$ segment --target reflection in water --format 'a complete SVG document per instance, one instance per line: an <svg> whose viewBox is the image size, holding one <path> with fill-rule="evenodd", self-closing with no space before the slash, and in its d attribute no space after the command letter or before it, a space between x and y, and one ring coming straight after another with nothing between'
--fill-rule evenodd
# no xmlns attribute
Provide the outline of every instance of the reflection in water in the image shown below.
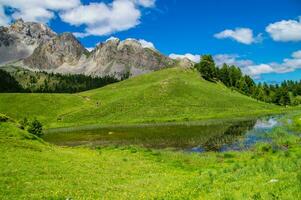
<svg viewBox="0 0 301 200"><path fill-rule="evenodd" d="M254 128L257 129L269 129L275 127L278 123L278 121L274 118L270 118L268 119L261 119L257 120L257 121Z"/></svg>
<svg viewBox="0 0 301 200"><path fill-rule="evenodd" d="M224 133L224 134L219 137L213 137L208 140L205 144L201 144L201 145L205 151L220 151L222 147L226 144L229 146L237 142L245 133L253 128L256 123L256 120L250 120L252 121L248 121L235 124L230 126Z"/></svg>
<svg viewBox="0 0 301 200"><path fill-rule="evenodd" d="M263 135L279 124L276 117L263 118L264 119L225 123L210 125L192 125L188 124L184 125L157 125L121 127L100 128L92 130L69 131L45 134L43 139L51 143L64 146L76 146L80 145L93 146L124 145L137 145L149 148L156 148L160 149L165 148L171 148L177 150L184 150L197 152L210 151L242 150L250 147L256 143L256 142L264 140Z"/></svg>

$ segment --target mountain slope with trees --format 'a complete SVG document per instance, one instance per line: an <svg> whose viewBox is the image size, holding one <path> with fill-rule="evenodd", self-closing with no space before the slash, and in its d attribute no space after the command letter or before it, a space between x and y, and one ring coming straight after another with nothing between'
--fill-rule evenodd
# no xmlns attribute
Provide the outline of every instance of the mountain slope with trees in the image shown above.
<svg viewBox="0 0 301 200"><path fill-rule="evenodd" d="M225 64L220 68L216 66L213 59L211 55L203 55L200 62L194 66L200 73L203 78L207 80L212 82L216 82L220 81L226 86L232 89L234 89L245 95L247 95L258 100L263 101L269 103L273 103L277 105L287 106L288 105L297 105L301 103L301 82L287 81L282 82L280 85L269 85L265 83L256 84L253 79L249 76L242 73L239 67L233 66L235 65L230 66Z"/></svg>
<svg viewBox="0 0 301 200"><path fill-rule="evenodd" d="M80 74L61 74L49 73L41 71L32 71L12 66L7 66L9 67L0 68L0 75L1 79L0 83L0 92L10 92L33 93L73 93L80 92L102 87L106 85L120 81L112 76L96 77L89 76ZM12 80L14 85L7 84L8 78L12 83ZM122 78L128 78L126 75ZM3 80L5 83L2 84Z"/></svg>

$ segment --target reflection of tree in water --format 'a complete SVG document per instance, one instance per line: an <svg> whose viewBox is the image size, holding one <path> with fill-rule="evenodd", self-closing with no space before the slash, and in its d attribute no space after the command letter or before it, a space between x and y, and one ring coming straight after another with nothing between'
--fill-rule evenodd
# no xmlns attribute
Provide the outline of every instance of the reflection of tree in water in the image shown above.
<svg viewBox="0 0 301 200"><path fill-rule="evenodd" d="M230 126L224 133L224 134L219 137L213 137L206 141L202 146L206 151L219 151L223 145L227 144L229 145L234 143L238 141L238 139L248 131L252 129L255 125L256 124L256 120L251 120L253 121L247 121L236 123Z"/></svg>

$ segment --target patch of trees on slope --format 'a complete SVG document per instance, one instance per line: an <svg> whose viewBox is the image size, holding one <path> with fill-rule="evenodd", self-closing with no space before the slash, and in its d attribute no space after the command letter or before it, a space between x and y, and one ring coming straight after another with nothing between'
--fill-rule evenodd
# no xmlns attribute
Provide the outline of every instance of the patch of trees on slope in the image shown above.
<svg viewBox="0 0 301 200"><path fill-rule="evenodd" d="M0 92L11 92L34 93L73 93L80 92L97 88L105 86L112 83L118 82L119 80L115 78L110 76L100 77L95 77L77 74L75 75L67 74L69 75L58 74L42 72L35 72L23 70L17 70L10 73L0 69Z"/></svg>
<svg viewBox="0 0 301 200"><path fill-rule="evenodd" d="M280 84L274 84L260 83L256 84L252 78L248 75L244 75L239 68L233 65L231 66L224 64L220 69L216 66L212 56L208 55L203 55L200 62L196 64L195 67L200 73L204 79L212 82L216 82L220 81L228 87L236 90L243 94L247 95L258 100L266 102L284 106L289 105L297 105L301 103L301 81L285 81Z"/></svg>

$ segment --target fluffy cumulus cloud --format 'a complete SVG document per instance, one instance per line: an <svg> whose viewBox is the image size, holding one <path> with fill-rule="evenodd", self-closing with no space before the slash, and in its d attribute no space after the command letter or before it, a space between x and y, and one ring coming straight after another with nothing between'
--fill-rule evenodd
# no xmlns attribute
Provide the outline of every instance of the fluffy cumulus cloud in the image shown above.
<svg viewBox="0 0 301 200"><path fill-rule="evenodd" d="M260 42L261 40L261 34L254 36L253 31L252 29L246 28L235 28L237 29L233 30L228 29L214 35L215 38L220 39L224 39L229 38L241 43L249 45L253 43Z"/></svg>
<svg viewBox="0 0 301 200"><path fill-rule="evenodd" d="M113 2L108 4L104 3L91 3L88 5L82 5L70 10L65 11L60 14L62 20L72 25L78 26L81 25L87 26L84 33L76 33L75 35L79 37L84 37L90 35L107 35L116 32L127 30L138 25L142 14L141 11L141 7L153 7L156 1L152 0L114 0Z"/></svg>
<svg viewBox="0 0 301 200"><path fill-rule="evenodd" d="M233 65L237 66L241 68L245 68L246 67L254 64L254 62L250 60L246 59L243 59L239 57L241 56L234 54L218 54L213 56L215 62L217 66L221 66L225 63L229 65Z"/></svg>
<svg viewBox="0 0 301 200"><path fill-rule="evenodd" d="M85 37L91 35L107 35L116 32L127 30L136 26L140 23L143 8L151 8L155 6L155 0L112 0L110 3L100 2L91 3L87 5L84 4L79 0L14 0L0 0L0 25L7 25L12 20L22 18L26 21L31 21L47 23L52 19L58 16L65 22L71 25L78 26L82 25L86 27L84 32L73 33L78 37ZM4 11L4 7L11 11L8 16Z"/></svg>
<svg viewBox="0 0 301 200"><path fill-rule="evenodd" d="M170 58L175 59L181 59L186 58L192 61L197 63L198 62L200 61L201 55L194 55L190 53L185 54L181 55L182 54L175 54L173 53L169 55Z"/></svg>
<svg viewBox="0 0 301 200"><path fill-rule="evenodd" d="M245 59L241 59L238 55L224 54L220 54L213 56L214 59L217 65L220 66L224 63L226 63L229 65L234 65L240 67L243 73L247 74L253 77L254 78L260 78L261 73L262 74L275 73L285 73L294 71L301 68L301 50L292 53L291 58L286 58L280 63L273 62L271 63L261 63L257 64L251 60Z"/></svg>
<svg viewBox="0 0 301 200"><path fill-rule="evenodd" d="M276 41L286 42L291 41L301 41L301 17L300 15L299 20L284 20L270 24L266 27L266 32L269 33L273 40Z"/></svg>
<svg viewBox="0 0 301 200"><path fill-rule="evenodd" d="M7 16L6 14L5 16L8 20L9 21L13 19L23 18L26 21L47 22L53 18L55 17L55 13L61 11L70 9L80 5L80 0L63 0L65 1L59 0L15 0L0 0L0 10L4 8L5 7L11 10L11 15ZM3 15L2 17L0 13L0 19L3 19Z"/></svg>
<svg viewBox="0 0 301 200"><path fill-rule="evenodd" d="M301 50L295 52L293 52L291 56L291 58L286 58L280 63L273 62L271 63L261 64L246 66L248 67L244 68L244 72L254 77L258 77L262 74L273 73L285 73L294 71L297 69L301 69Z"/></svg>

